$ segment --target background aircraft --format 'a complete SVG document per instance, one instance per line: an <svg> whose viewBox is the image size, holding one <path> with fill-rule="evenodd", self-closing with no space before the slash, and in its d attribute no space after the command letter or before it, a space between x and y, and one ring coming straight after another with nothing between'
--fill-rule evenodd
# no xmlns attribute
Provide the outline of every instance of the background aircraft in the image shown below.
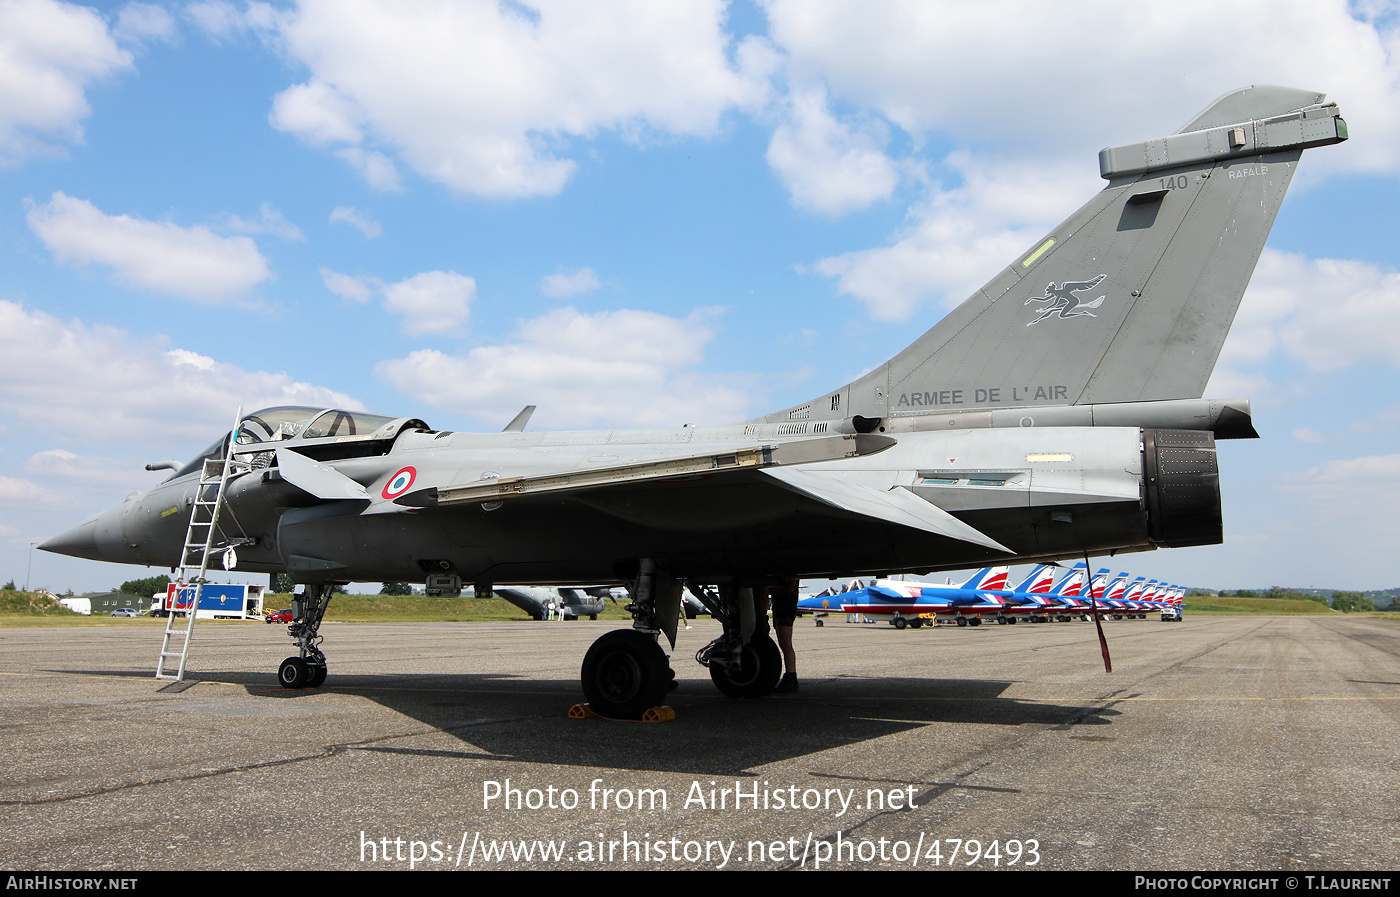
<svg viewBox="0 0 1400 897"><path fill-rule="evenodd" d="M999 589L1005 586L1009 567L981 568L958 586L910 581L878 580L870 585L828 596L816 596L799 601L798 609L819 612L841 611L850 614L891 618L890 622L899 630L907 625L918 629L924 624L923 615L946 615L959 617L963 607L984 602L985 589Z"/></svg>
<svg viewBox="0 0 1400 897"><path fill-rule="evenodd" d="M565 619L578 619L585 616L595 620L605 607L605 600L576 588L516 586L495 588L494 594L506 600L540 620L547 619L550 615L562 613Z"/></svg>

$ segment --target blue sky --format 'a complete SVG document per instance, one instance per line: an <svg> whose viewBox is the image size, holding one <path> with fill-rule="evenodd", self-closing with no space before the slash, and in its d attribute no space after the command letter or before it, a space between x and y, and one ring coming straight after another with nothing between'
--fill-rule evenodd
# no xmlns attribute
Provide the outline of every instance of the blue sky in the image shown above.
<svg viewBox="0 0 1400 897"><path fill-rule="evenodd" d="M532 428L726 423L794 404L845 382L894 354L1099 189L1098 149L1170 133L1224 91L1254 82L1322 89L1342 106L1353 140L1306 154L1206 395L1253 398L1260 440L1222 444L1226 544L1124 557L1123 569L1193 585L1393 587L1400 430L1400 291L1393 211L1400 201L1400 39L1394 5L1380 3L904 4L816 3L127 3L87 7L46 0L0 0L0 577L64 590L106 587L146 572L32 553L29 546L160 480L143 463L191 456L225 428L239 405L336 404L422 417L437 428L499 430L523 404L539 404Z"/></svg>

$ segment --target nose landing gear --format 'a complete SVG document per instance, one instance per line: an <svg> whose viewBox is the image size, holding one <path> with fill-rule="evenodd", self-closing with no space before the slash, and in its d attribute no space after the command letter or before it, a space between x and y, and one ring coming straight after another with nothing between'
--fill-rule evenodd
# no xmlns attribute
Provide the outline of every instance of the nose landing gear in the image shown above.
<svg viewBox="0 0 1400 897"><path fill-rule="evenodd" d="M300 650L299 655L286 658L279 667L278 679L282 687L289 689L314 688L321 686L327 677L327 664L325 656L319 648L320 638L318 631L334 588L330 584L306 585L302 597L293 600L293 621L288 630Z"/></svg>

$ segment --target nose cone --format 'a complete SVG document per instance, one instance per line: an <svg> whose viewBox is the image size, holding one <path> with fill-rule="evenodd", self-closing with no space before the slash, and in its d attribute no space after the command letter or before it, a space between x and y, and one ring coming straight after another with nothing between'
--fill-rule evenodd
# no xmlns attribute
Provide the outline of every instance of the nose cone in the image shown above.
<svg viewBox="0 0 1400 897"><path fill-rule="evenodd" d="M95 517L43 542L38 546L40 550L99 561L108 559L99 549L97 537L97 529L99 518Z"/></svg>
<svg viewBox="0 0 1400 897"><path fill-rule="evenodd" d="M140 549L142 515L136 501L128 501L120 505L106 510L96 517L50 539L39 546L44 550L76 557L115 563L146 563L145 552ZM128 538L127 528L134 528L133 538Z"/></svg>
<svg viewBox="0 0 1400 897"><path fill-rule="evenodd" d="M124 502L42 543L39 547L46 551L103 562L168 566L178 563L189 513L179 514L179 509L190 500L185 485L168 490L134 495Z"/></svg>

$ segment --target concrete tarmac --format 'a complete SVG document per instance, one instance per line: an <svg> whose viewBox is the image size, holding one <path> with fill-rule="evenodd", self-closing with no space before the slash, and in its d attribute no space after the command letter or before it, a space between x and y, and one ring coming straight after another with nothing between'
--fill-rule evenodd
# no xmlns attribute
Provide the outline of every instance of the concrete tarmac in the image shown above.
<svg viewBox="0 0 1400 897"><path fill-rule="evenodd" d="M7 756L0 774L0 867L32 870L615 868L998 868L1240 871L1395 870L1400 863L1400 622L1365 618L1224 616L1105 623L1115 671L1105 675L1093 625L1082 623L904 630L842 622L839 616L817 629L807 617L796 626L802 689L796 695L737 701L721 696L691 656L719 631L708 619L681 633L671 660L681 685L671 696L676 719L654 724L569 719L582 657L605 623L327 624L322 629L331 675L320 690L285 691L274 672L291 645L282 625L199 624L186 683L152 679L161 633L152 625L0 629L0 724Z"/></svg>

